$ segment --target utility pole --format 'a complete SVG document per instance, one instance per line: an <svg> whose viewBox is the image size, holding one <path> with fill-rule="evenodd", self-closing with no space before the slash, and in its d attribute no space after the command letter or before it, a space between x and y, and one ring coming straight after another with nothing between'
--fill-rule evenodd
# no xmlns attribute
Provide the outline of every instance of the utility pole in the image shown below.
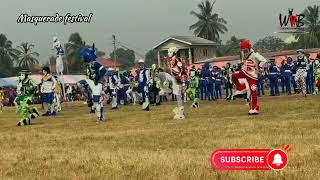
<svg viewBox="0 0 320 180"><path fill-rule="evenodd" d="M116 69L116 57L117 59L116 54L116 39L115 35L112 35L113 40L114 52L113 50L114 55L113 53L114 57L113 58L114 69Z"/></svg>

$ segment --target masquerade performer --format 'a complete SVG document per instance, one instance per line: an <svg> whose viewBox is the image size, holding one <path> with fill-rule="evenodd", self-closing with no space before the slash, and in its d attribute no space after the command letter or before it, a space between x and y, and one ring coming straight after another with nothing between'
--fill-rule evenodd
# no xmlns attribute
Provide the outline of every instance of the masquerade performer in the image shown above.
<svg viewBox="0 0 320 180"><path fill-rule="evenodd" d="M320 84L320 62L319 62L320 60L318 59L316 59L314 63L314 70L313 68L314 72L313 71L315 80L314 85L314 90L315 88L314 94L319 94Z"/></svg>
<svg viewBox="0 0 320 180"><path fill-rule="evenodd" d="M55 79L57 83L54 89L54 95L53 99L54 109L55 112L60 112L61 110L61 102L60 100L63 95L62 90L63 89L62 86L61 82L58 81L58 77L56 76L54 76Z"/></svg>
<svg viewBox="0 0 320 180"><path fill-rule="evenodd" d="M94 110L97 116L97 124L103 121L104 121L103 106L104 98L105 94L103 90L103 85L100 83L94 82L94 81L90 79L86 79L85 81L86 81L90 88L92 93L92 110Z"/></svg>
<svg viewBox="0 0 320 180"><path fill-rule="evenodd" d="M149 111L150 109L149 92L150 78L150 74L149 70L145 68L145 63L143 59L140 59L138 62L139 67L138 80L138 84L137 91L138 95L142 98L142 109L145 111Z"/></svg>
<svg viewBox="0 0 320 180"><path fill-rule="evenodd" d="M109 76L109 85L111 100L111 109L117 109L118 107L118 90L120 86L120 77L119 79L118 74L113 68L109 68L108 70Z"/></svg>
<svg viewBox="0 0 320 180"><path fill-rule="evenodd" d="M97 83L100 81L103 81L105 76L107 76L107 71L101 64L96 61L97 56L95 54L95 47L93 43L93 46L89 48L84 48L80 51L80 55L84 60L85 63L87 63L87 68L86 72L88 77L92 80Z"/></svg>
<svg viewBox="0 0 320 180"><path fill-rule="evenodd" d="M43 116L47 116L56 115L56 111L55 111L53 102L54 96L54 89L56 88L57 84L57 82L53 76L51 75L49 67L43 67L42 71L43 75L42 79L41 80L41 88L40 93L41 91L42 101L44 106L45 112L43 115Z"/></svg>
<svg viewBox="0 0 320 180"><path fill-rule="evenodd" d="M0 88L0 112L4 111L3 110L4 104L3 106L3 101L5 97L4 94L4 92L1 86Z"/></svg>
<svg viewBox="0 0 320 180"><path fill-rule="evenodd" d="M16 107L16 112L21 116L21 120L19 121L17 125L20 126L30 125L31 123L31 119L33 119L39 116L39 113L37 109L31 105L32 103L32 97L35 93L37 89L37 86L35 82L29 78L30 72L28 71L21 71L17 86L17 94L18 94L14 101L14 103Z"/></svg>
<svg viewBox="0 0 320 180"><path fill-rule="evenodd" d="M188 84L188 89L186 91L188 97L191 102L192 100L192 107L195 108L199 107L199 98L197 98L197 94L199 93L199 78L196 74L196 70L194 69L190 69L190 76Z"/></svg>
<svg viewBox="0 0 320 180"><path fill-rule="evenodd" d="M236 89L235 95L243 94L247 92L246 91L244 87L245 85L241 84L238 80L242 78L247 80L249 86L250 94L250 109L248 114L250 115L254 115L259 114L259 106L257 100L257 86L258 70L266 65L267 61L265 58L258 53L253 50L248 40L244 40L240 43L241 53L241 59L243 64L241 70L232 74L232 80L235 85Z"/></svg>
<svg viewBox="0 0 320 180"><path fill-rule="evenodd" d="M295 79L296 83L301 91L302 91L302 93L306 98L306 87L305 80L307 76L307 71L308 59L306 55L305 56L305 51L301 49L298 49L297 52L298 53L296 65L296 70L297 68Z"/></svg>
<svg viewBox="0 0 320 180"><path fill-rule="evenodd" d="M85 99L85 104L89 105L87 106L90 107L90 113L94 113L94 111L92 107L93 106L92 93L91 89L90 89L89 85L86 80L82 80L78 82L77 85L82 91Z"/></svg>
<svg viewBox="0 0 320 180"><path fill-rule="evenodd" d="M136 95L137 93L137 88L138 84L135 77L131 76L130 77L130 85L127 91L126 92L127 97L129 102L133 102L133 105L136 105L137 99Z"/></svg>
<svg viewBox="0 0 320 180"><path fill-rule="evenodd" d="M185 65L185 64L178 56L177 58L178 49L175 47L170 47L168 50L168 56L170 59L170 72L171 76L166 78L167 80L168 78L167 82L170 82L172 86L173 92L173 94L175 94L177 98L178 107L177 107L173 110L174 114L175 114L174 119L184 119L185 117L184 113L183 96L185 93L186 84L187 76L187 71Z"/></svg>
<svg viewBox="0 0 320 180"><path fill-rule="evenodd" d="M233 85L231 77L233 72L233 70L230 63L226 63L223 73L223 74L225 78L225 82L226 96L226 100L231 100L233 93Z"/></svg>
<svg viewBox="0 0 320 180"><path fill-rule="evenodd" d="M152 64L151 79L150 93L151 103L152 104L160 105L160 97L159 93L160 89L160 85L159 76L158 78L160 68L159 67L157 64Z"/></svg>
<svg viewBox="0 0 320 180"><path fill-rule="evenodd" d="M53 39L53 45L52 49L55 49L56 51L56 65L57 81L61 83L62 87L62 95L65 96L65 91L63 78L63 74L64 66L63 64L64 50L58 38L59 37L54 36Z"/></svg>

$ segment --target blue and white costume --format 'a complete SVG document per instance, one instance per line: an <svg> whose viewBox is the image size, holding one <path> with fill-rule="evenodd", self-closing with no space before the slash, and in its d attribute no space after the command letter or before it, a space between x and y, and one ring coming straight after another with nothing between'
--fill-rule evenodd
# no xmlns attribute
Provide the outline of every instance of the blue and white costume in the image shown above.
<svg viewBox="0 0 320 180"><path fill-rule="evenodd" d="M54 100L54 90L56 86L57 83L54 77L50 74L50 70L49 67L45 67L44 66L43 71L44 76L42 77L41 84L41 91L40 89L41 94L42 102L44 106L45 112L43 115L43 116L47 116L56 115L56 111L54 109L53 98Z"/></svg>
<svg viewBox="0 0 320 180"><path fill-rule="evenodd" d="M63 62L64 50L58 38L59 37L53 37L53 45L52 49L55 49L56 51L56 71L58 75L64 74L63 73L63 68L64 70Z"/></svg>
<svg viewBox="0 0 320 180"><path fill-rule="evenodd" d="M150 109L149 92L150 74L149 70L145 68L144 64L144 60L140 59L138 62L140 66L138 77L138 83L137 92L139 96L142 101L140 102L144 103L142 105L142 109L146 111L149 111Z"/></svg>
<svg viewBox="0 0 320 180"><path fill-rule="evenodd" d="M120 86L120 79L117 74L117 72L115 72L113 68L109 68L108 70L109 72L109 76L108 80L109 84L111 100L111 109L117 109L118 107L118 98L117 98L119 86Z"/></svg>
<svg viewBox="0 0 320 180"><path fill-rule="evenodd" d="M92 108L95 112L98 118L97 119L97 123L104 121L103 106L103 93L104 95L103 87L101 83L95 83L93 80L89 79L84 80L86 81L90 88L92 93L91 98L93 103Z"/></svg>

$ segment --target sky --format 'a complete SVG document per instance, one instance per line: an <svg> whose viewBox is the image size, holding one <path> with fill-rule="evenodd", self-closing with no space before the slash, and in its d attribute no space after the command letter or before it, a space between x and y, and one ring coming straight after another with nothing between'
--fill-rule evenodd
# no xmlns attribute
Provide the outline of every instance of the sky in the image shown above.
<svg viewBox="0 0 320 180"><path fill-rule="evenodd" d="M112 34L116 35L117 41L136 51L140 54L144 54L154 46L170 35L193 35L193 32L189 30L189 26L196 22L196 18L190 15L190 11L198 11L197 6L203 0L86 0L8 0L2 2L0 8L0 32L6 35L8 39L12 41L14 47L25 41L35 44L35 51L40 53L39 59L41 63L47 62L50 56L56 54L52 49L52 36L58 36L62 43L66 43L71 33L79 32L87 44L95 43L96 47L100 50L109 54L112 50ZM293 8L294 12L301 13L307 6L316 4L320 6L320 0L216 0L214 7L214 12L227 21L228 32L220 36L224 43L233 35L240 38L246 38L253 42L268 35L272 35L284 38L288 36L283 34L273 33L279 30L279 13L287 14L288 8ZM17 19L21 13L25 13L36 16L52 16L58 13L63 16L70 12L72 16L77 14L88 15L93 12L93 16L90 23L80 23L63 25L63 23L48 23L35 25L31 24L17 23Z"/></svg>

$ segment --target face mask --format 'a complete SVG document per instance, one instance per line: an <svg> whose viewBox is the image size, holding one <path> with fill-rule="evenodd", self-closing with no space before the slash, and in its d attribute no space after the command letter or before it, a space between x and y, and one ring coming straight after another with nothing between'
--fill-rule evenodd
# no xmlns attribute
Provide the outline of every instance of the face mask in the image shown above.
<svg viewBox="0 0 320 180"><path fill-rule="evenodd" d="M25 74L21 74L20 77L21 80L25 79Z"/></svg>
<svg viewBox="0 0 320 180"><path fill-rule="evenodd" d="M190 73L191 77L194 77L195 75L195 71L191 71Z"/></svg>

